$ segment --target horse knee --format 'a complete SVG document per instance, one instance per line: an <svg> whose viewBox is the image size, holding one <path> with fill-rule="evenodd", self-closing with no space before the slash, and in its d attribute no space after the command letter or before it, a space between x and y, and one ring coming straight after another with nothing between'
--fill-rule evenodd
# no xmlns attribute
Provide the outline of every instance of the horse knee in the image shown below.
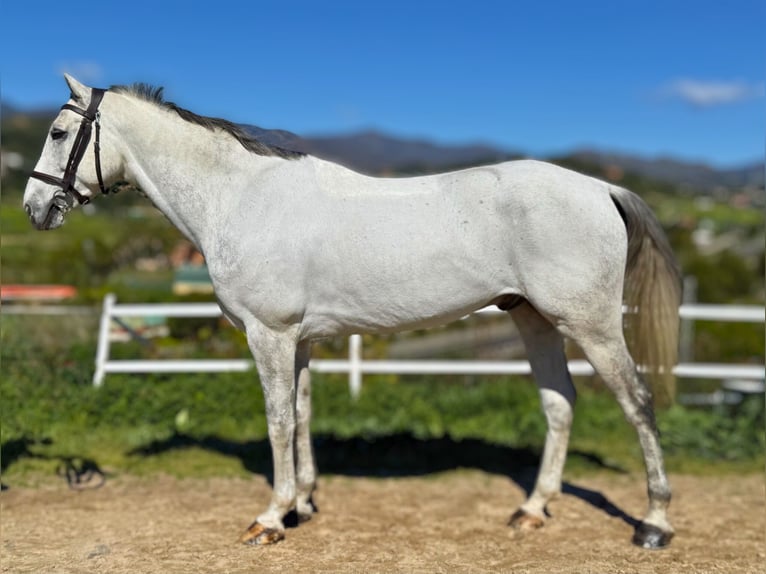
<svg viewBox="0 0 766 574"><path fill-rule="evenodd" d="M272 450L276 452L285 452L289 450L291 451L294 441L294 424L268 424L268 432L269 440Z"/></svg>

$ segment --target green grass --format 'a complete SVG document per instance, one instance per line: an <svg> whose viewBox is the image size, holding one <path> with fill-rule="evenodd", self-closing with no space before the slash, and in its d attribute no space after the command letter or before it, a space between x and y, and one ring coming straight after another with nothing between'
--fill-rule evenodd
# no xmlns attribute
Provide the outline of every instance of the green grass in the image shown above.
<svg viewBox="0 0 766 574"><path fill-rule="evenodd" d="M3 315L1 324L0 413L4 480L17 482L53 475L65 464L90 464L115 473L151 474L161 472L184 476L244 476L253 472L268 473L271 466L263 399L256 373L173 375L110 375L101 389L91 387L97 316L48 317ZM503 472L536 467L547 430L534 383L523 377L365 377L363 391L356 402L350 396L345 375L315 375L313 389L313 428L320 471L325 473L418 474L463 467ZM691 409L676 406L657 413L669 469L701 473L759 471L764 465L764 403L762 397L749 399L737 408ZM637 438L613 398L594 381L578 380L579 395L571 441L568 473L608 467L640 472L643 464ZM184 356L199 345L209 353L242 351L234 330L210 334L202 341L183 340ZM142 351L138 346L124 345L126 354ZM177 351L161 348L153 352Z"/></svg>
<svg viewBox="0 0 766 574"><path fill-rule="evenodd" d="M51 474L67 460L87 460L108 471L142 474L161 472L182 476L244 476L251 472L269 472L270 460L262 395L254 373L213 375L135 376L110 376L101 390L89 386L90 364L60 356L5 360L0 385L4 475L11 481L42 473ZM359 401L352 400L343 376L315 376L313 426L320 468L334 472L416 472L471 466L499 472L535 465L545 437L545 424L534 385L529 380L492 377L467 385L453 378L392 381L388 378L367 377ZM697 472L759 470L764 466L763 402L747 401L738 413L674 408L658 413L670 469ZM637 439L609 394L583 387L577 407L570 449L570 471L607 467L635 471L643 468Z"/></svg>

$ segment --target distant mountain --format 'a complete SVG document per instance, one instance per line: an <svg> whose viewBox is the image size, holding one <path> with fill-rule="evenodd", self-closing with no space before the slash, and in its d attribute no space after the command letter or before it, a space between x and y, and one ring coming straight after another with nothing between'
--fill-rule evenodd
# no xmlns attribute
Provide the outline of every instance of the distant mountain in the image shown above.
<svg viewBox="0 0 766 574"><path fill-rule="evenodd" d="M11 103L0 101L0 118L5 119L17 116L22 116L35 119L45 118L51 122L58 112L58 108L43 108L28 110L24 110Z"/></svg>
<svg viewBox="0 0 766 574"><path fill-rule="evenodd" d="M484 144L444 145L421 139L403 139L375 131L365 131L357 133L339 136L311 137L307 139L311 150L328 158L345 163L362 171L370 173L403 172L411 171L422 172L431 172L456 167L499 162L521 155Z"/></svg>
<svg viewBox="0 0 766 574"><path fill-rule="evenodd" d="M599 166L606 169L616 167L625 172L629 172L651 179L658 180L702 191L712 191L719 187L732 188L752 187L764 188L764 166L763 162L730 169L716 169L703 163L688 162L666 157L652 158L590 150L580 150L569 154L567 157L590 164Z"/></svg>
<svg viewBox="0 0 766 574"><path fill-rule="evenodd" d="M415 172L428 173L456 167L503 161L520 155L494 147L480 144L466 145L444 145L421 139L404 139L373 130L341 135L313 136L302 137L284 130L266 130L252 125L242 126L256 138L268 144L303 152L336 162L361 172L372 174Z"/></svg>
<svg viewBox="0 0 766 574"><path fill-rule="evenodd" d="M4 102L0 102L0 118L4 117L8 117L17 113L17 109L12 106Z"/></svg>
<svg viewBox="0 0 766 574"><path fill-rule="evenodd" d="M374 175L395 174L430 173L474 165L492 163L523 156L519 152L485 144L447 145L423 139L404 138L372 130L346 134L302 137L284 130L270 130L243 124L244 129L265 143L310 154L340 163L358 171ZM653 158L583 149L552 160L580 163L604 174L620 171L685 188L694 193L709 193L721 188L732 190L747 187L758 190L764 188L764 163L760 163L729 169L717 169L704 164L669 158ZM57 112L53 110L22 111L3 102L0 112L2 119L2 143L5 150L18 152L31 161L39 151L48 125Z"/></svg>
<svg viewBox="0 0 766 574"><path fill-rule="evenodd" d="M265 143L304 152L340 163L354 169L370 174L419 172L425 173L458 167L495 162L520 157L524 154L486 145L464 145L450 146L419 139L406 139L375 131L317 137L303 137L281 130L266 130L252 126L243 126L251 133ZM685 161L667 157L650 158L634 155L605 152L589 149L574 151L556 159L576 162L591 166L604 173L613 172L615 168L624 172L686 188L691 191L708 193L720 188L736 189L745 187L764 188L764 163L757 163L729 169L717 169L702 163Z"/></svg>
<svg viewBox="0 0 766 574"><path fill-rule="evenodd" d="M274 129L266 129L251 125L242 125L241 127L249 134L265 144L278 147L289 150L309 153L309 144L307 140L289 131Z"/></svg>

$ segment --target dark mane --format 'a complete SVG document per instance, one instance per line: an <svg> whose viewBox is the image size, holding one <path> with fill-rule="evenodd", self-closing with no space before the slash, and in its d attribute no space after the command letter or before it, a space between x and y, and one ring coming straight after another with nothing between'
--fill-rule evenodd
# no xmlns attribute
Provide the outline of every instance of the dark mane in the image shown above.
<svg viewBox="0 0 766 574"><path fill-rule="evenodd" d="M296 159L306 156L303 153L265 144L243 130L240 126L224 119L201 116L182 108L171 102L165 101L163 95L164 88L142 83L137 83L129 86L113 86L109 89L116 93L127 94L155 104L162 108L176 112L182 119L210 130L222 130L236 139L245 149L256 154L264 156L274 156L289 159Z"/></svg>

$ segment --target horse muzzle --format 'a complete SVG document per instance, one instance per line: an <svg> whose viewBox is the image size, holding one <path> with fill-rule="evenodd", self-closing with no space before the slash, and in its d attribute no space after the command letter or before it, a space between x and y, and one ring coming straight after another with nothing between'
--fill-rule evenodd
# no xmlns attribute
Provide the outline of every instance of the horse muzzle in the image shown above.
<svg viewBox="0 0 766 574"><path fill-rule="evenodd" d="M65 215L72 207L72 203L63 192L57 191L47 206L36 207L32 202L26 202L23 207L33 226L38 230L51 230L60 227L64 222Z"/></svg>

